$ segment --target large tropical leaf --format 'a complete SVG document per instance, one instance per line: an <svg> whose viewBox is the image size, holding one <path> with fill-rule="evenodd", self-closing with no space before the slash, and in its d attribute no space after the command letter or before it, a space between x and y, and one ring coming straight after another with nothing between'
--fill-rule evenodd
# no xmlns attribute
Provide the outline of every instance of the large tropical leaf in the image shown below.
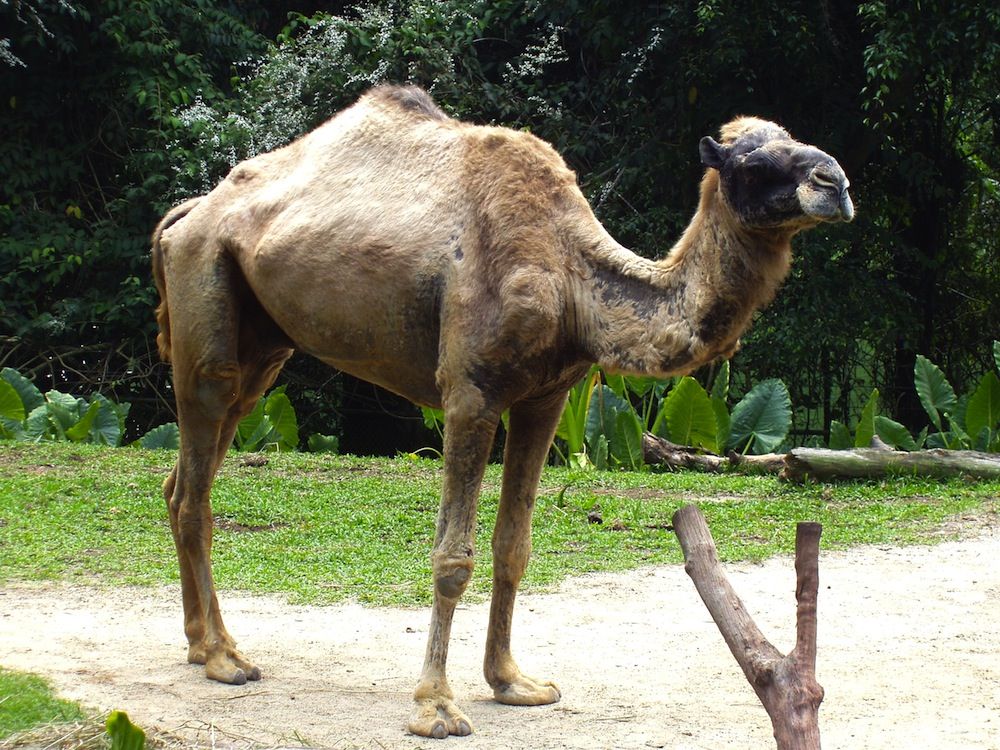
<svg viewBox="0 0 1000 750"><path fill-rule="evenodd" d="M988 371L981 380L976 390L968 400L965 415L965 424L967 433L975 439L984 429L992 430L1000 421L1000 379L994 371Z"/></svg>
<svg viewBox="0 0 1000 750"><path fill-rule="evenodd" d="M875 426L875 416L877 412L879 396L878 388L874 388L863 410L855 431L854 447L859 448L865 448L869 447L876 433Z"/></svg>
<svg viewBox="0 0 1000 750"><path fill-rule="evenodd" d="M297 420L291 403L282 386L273 390L266 396L260 399L252 412L241 420L237 427L236 443L238 450L251 451L264 449L291 450L297 449L299 440Z"/></svg>
<svg viewBox="0 0 1000 750"><path fill-rule="evenodd" d="M24 420L26 416L25 406L20 396L15 388L5 380L0 379L0 418L20 422Z"/></svg>
<svg viewBox="0 0 1000 750"><path fill-rule="evenodd" d="M136 441L136 444L147 449L170 449L175 450L179 448L179 429L177 424L173 422L169 422L158 426L150 430L144 435Z"/></svg>
<svg viewBox="0 0 1000 750"><path fill-rule="evenodd" d="M23 430L22 424L26 415L22 400L15 388L5 380L0 379L0 438L9 438L18 436Z"/></svg>
<svg viewBox="0 0 1000 750"><path fill-rule="evenodd" d="M239 421L235 437L235 444L239 450L250 451L257 450L272 429L270 422L264 415L264 398L261 398L250 413Z"/></svg>
<svg viewBox="0 0 1000 750"><path fill-rule="evenodd" d="M594 389L600 380L600 374L595 366L590 373L571 389L555 435L566 442L568 456L584 452L584 450L591 397Z"/></svg>
<svg viewBox="0 0 1000 750"><path fill-rule="evenodd" d="M607 384L595 389L591 398L586 427L586 441L595 464L598 464L596 456L601 447L601 436L606 440L608 453L611 461L630 468L637 468L642 465L641 456L641 443L642 427L641 422L630 402L616 393ZM638 443L638 463L636 456Z"/></svg>
<svg viewBox="0 0 1000 750"><path fill-rule="evenodd" d="M99 408L89 433L90 442L111 446L119 446L124 433L124 419L131 405L127 402L116 404L100 394L93 396L93 403L98 404Z"/></svg>
<svg viewBox="0 0 1000 750"><path fill-rule="evenodd" d="M636 471L642 468L644 464L642 441L643 428L637 415L633 410L619 412L616 417L616 428L612 436L609 448L612 456L620 465L629 470Z"/></svg>
<svg viewBox="0 0 1000 750"><path fill-rule="evenodd" d="M711 400L701 385L689 376L685 376L670 392L664 400L663 411L668 439L679 445L697 447L714 452L718 452L717 435L717 422Z"/></svg>
<svg viewBox="0 0 1000 750"><path fill-rule="evenodd" d="M1000 340L994 340L993 345L993 353L994 361L998 371L1000 371Z"/></svg>
<svg viewBox="0 0 1000 750"><path fill-rule="evenodd" d="M829 448L832 450L847 450L854 447L854 440L847 426L836 420L832 420L830 426L830 433Z"/></svg>
<svg viewBox="0 0 1000 750"><path fill-rule="evenodd" d="M0 372L0 379L6 382L14 388L20 397L26 415L45 402L45 398L39 390L33 383L22 375L17 371L9 367L5 367Z"/></svg>
<svg viewBox="0 0 1000 750"><path fill-rule="evenodd" d="M49 404L46 402L34 408L29 414L24 423L24 429L23 438L30 441L37 442L54 437L54 429L51 424L49 412Z"/></svg>
<svg viewBox="0 0 1000 750"><path fill-rule="evenodd" d="M957 399L954 390L942 371L933 363L922 355L917 355L914 369L915 387L921 402L932 422L939 431L944 429L942 417L953 415L957 404Z"/></svg>
<svg viewBox="0 0 1000 750"><path fill-rule="evenodd" d="M790 397L784 383L777 379L769 379L758 384L737 404L732 413L728 447L741 452L758 454L771 452L783 442L787 435L791 425L791 408Z"/></svg>
<svg viewBox="0 0 1000 750"><path fill-rule="evenodd" d="M713 399L718 399L725 403L728 398L730 379L730 365L729 360L725 360L721 365L713 381L711 395Z"/></svg>
<svg viewBox="0 0 1000 750"><path fill-rule="evenodd" d="M50 390L45 395L45 401L49 422L55 437L61 440L67 438L66 432L81 420L86 415L89 405L85 400L54 390Z"/></svg>
<svg viewBox="0 0 1000 750"><path fill-rule="evenodd" d="M875 432L883 442L894 448L901 448L907 451L917 450L918 446L913 437L905 426L887 417L876 415L874 419Z"/></svg>
<svg viewBox="0 0 1000 750"><path fill-rule="evenodd" d="M65 429L65 436L70 440L76 442L85 442L89 436L92 427L102 406L95 399L76 423Z"/></svg>
<svg viewBox="0 0 1000 750"><path fill-rule="evenodd" d="M274 433L267 442L274 445L279 450L297 450L299 442L299 437L297 419L293 406L282 386L272 392L266 399L264 410L265 414L273 426Z"/></svg>
<svg viewBox="0 0 1000 750"><path fill-rule="evenodd" d="M711 405L715 416L716 426L716 443L718 452L722 452L729 442L731 419L729 411L725 400L713 396L711 399Z"/></svg>

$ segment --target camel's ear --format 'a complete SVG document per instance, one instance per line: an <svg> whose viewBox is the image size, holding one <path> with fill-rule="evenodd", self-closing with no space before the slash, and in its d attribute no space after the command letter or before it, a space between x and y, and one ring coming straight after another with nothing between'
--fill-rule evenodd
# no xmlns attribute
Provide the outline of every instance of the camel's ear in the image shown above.
<svg viewBox="0 0 1000 750"><path fill-rule="evenodd" d="M704 136L700 142L699 147L701 162L703 166L716 169L720 169L728 159L731 151L730 147L720 144L709 136Z"/></svg>

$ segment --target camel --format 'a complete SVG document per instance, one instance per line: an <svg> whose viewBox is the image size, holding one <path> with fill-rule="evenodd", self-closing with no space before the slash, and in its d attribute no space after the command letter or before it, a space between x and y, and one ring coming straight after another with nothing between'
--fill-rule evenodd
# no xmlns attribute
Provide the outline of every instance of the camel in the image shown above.
<svg viewBox="0 0 1000 750"><path fill-rule="evenodd" d="M234 685L261 678L260 669L239 651L222 620L211 569L212 518L209 490L241 419L272 384L294 349L445 414L444 477L432 556L434 592L426 654L407 727L413 734L437 738L471 734L474 723L457 707L445 673L452 616L472 574L478 493L501 413L509 409L500 504L492 544L495 573L483 671L497 702L519 705L550 704L562 697L556 683L523 675L511 654L512 613L517 589L529 559L531 519L537 486L569 388L596 362L613 371L669 377L733 353L754 312L769 302L790 268L792 235L823 222L848 221L854 216L846 175L834 159L764 119L740 117L699 143L705 169L697 213L666 257L654 262L623 248L598 222L569 168L551 146L526 132L468 124L448 117L423 90L381 85L313 131L285 147L238 164L213 191L170 210L153 234L152 263L158 292L159 351L172 365L181 443L178 460L163 487L180 568L188 662L204 665L206 677Z"/></svg>

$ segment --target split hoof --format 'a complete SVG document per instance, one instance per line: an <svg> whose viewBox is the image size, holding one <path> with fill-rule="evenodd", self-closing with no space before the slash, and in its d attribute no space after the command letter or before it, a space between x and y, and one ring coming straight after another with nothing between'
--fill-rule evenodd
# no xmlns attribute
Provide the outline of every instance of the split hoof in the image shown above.
<svg viewBox="0 0 1000 750"><path fill-rule="evenodd" d="M517 679L505 685L494 688L494 699L500 703L509 705L534 706L551 704L557 702L561 699L561 692L556 684L550 681L540 681L520 674Z"/></svg>
<svg viewBox="0 0 1000 750"><path fill-rule="evenodd" d="M227 684L243 685L250 681L257 681L261 679L261 673L259 668L244 657L233 647L226 647L210 655L202 647L190 646L188 657L189 663L204 664L207 678Z"/></svg>
<svg viewBox="0 0 1000 750"><path fill-rule="evenodd" d="M467 736L473 733L474 727L466 715L450 700L446 698L429 698L417 700L409 719L408 730L415 735L437 739L445 739L450 736Z"/></svg>

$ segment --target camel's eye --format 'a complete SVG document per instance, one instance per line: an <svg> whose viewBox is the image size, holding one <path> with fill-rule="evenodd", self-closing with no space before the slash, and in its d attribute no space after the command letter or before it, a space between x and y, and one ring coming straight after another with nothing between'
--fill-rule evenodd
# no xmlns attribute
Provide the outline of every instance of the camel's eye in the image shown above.
<svg viewBox="0 0 1000 750"><path fill-rule="evenodd" d="M787 181L785 172L770 156L762 154L754 154L745 161L744 166L747 183L755 188L773 188L783 184Z"/></svg>

